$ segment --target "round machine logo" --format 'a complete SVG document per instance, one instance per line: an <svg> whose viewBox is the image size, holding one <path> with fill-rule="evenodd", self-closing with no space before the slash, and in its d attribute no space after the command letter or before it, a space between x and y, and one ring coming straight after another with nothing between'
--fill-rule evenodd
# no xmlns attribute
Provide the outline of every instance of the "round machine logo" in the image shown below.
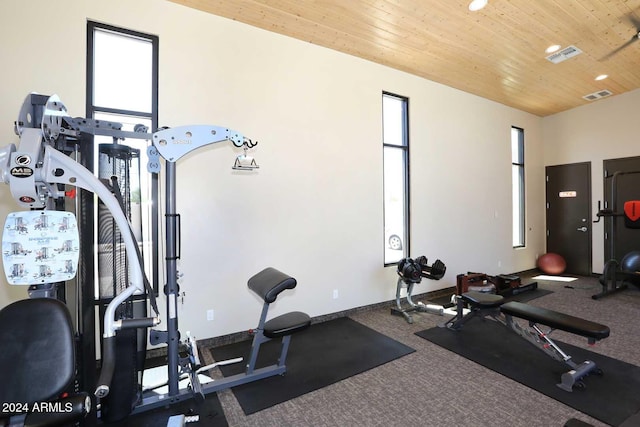
<svg viewBox="0 0 640 427"><path fill-rule="evenodd" d="M24 178L29 177L33 175L33 170L30 168L25 166L22 166L18 167L14 167L10 170L10 174L15 177L20 178Z"/></svg>
<svg viewBox="0 0 640 427"><path fill-rule="evenodd" d="M22 196L18 199L22 202L25 203L31 203L35 202L35 199L33 197L27 196Z"/></svg>
<svg viewBox="0 0 640 427"><path fill-rule="evenodd" d="M26 166L30 164L31 163L31 159L30 156L26 155L20 155L15 158L15 160L16 164L20 166Z"/></svg>

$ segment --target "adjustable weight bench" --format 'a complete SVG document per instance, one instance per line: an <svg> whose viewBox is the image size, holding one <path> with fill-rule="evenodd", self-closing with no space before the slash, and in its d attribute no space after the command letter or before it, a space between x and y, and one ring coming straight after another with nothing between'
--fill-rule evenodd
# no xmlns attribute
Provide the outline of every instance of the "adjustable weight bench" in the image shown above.
<svg viewBox="0 0 640 427"><path fill-rule="evenodd" d="M593 344L597 341L609 337L610 331L607 326L566 314L517 302L511 302L505 303L503 297L499 295L470 291L458 297L456 315L442 326L455 330L461 329L463 325L473 317L490 317L507 327L554 359L564 363L572 369L561 375L561 382L556 385L566 391L571 392L574 386L578 388L585 388L583 378L592 373L602 376L602 372L594 362L587 360L579 364L575 363L549 336L553 330L563 330L587 338L589 344ZM524 328L513 319L518 318L528 321L529 329ZM538 325L543 325L551 329L546 332L542 331ZM462 314L466 304L470 310L467 315Z"/></svg>

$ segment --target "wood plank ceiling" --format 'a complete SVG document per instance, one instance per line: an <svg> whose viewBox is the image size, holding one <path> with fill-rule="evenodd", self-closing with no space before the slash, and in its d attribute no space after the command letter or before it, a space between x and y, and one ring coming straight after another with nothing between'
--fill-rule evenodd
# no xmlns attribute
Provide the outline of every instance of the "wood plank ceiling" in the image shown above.
<svg viewBox="0 0 640 427"><path fill-rule="evenodd" d="M637 38L640 24L640 0L490 0L485 8L476 12L468 11L469 0L169 0L177 3L362 58L438 82L540 116L546 116L589 103L583 96L606 89L617 95L640 87L640 42ZM565 48L572 45L582 50L581 54L557 64L548 61L545 49L552 44L558 44ZM599 74L608 74L608 78L601 81L594 80Z"/></svg>

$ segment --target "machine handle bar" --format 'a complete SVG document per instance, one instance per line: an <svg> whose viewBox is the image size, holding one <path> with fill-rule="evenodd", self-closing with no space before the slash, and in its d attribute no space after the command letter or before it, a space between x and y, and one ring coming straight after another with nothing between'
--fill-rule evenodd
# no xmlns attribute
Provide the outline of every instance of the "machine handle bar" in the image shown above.
<svg viewBox="0 0 640 427"><path fill-rule="evenodd" d="M116 335L103 338L103 349L102 366L95 393L95 396L99 398L104 398L109 394L110 386L112 380L115 367L116 351Z"/></svg>

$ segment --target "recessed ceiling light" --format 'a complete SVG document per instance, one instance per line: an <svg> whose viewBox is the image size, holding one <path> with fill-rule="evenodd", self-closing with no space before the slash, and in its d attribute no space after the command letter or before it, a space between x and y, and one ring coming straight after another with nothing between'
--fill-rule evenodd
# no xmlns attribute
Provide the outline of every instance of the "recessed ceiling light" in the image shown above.
<svg viewBox="0 0 640 427"><path fill-rule="evenodd" d="M488 0L472 0L468 7L470 11L476 11L480 10L486 6L488 2Z"/></svg>
<svg viewBox="0 0 640 427"><path fill-rule="evenodd" d="M545 51L547 53L551 53L555 52L559 50L561 46L556 44L548 47Z"/></svg>
<svg viewBox="0 0 640 427"><path fill-rule="evenodd" d="M598 75L595 79L597 81L603 80L607 78L609 76L605 74L600 74L602 75Z"/></svg>

